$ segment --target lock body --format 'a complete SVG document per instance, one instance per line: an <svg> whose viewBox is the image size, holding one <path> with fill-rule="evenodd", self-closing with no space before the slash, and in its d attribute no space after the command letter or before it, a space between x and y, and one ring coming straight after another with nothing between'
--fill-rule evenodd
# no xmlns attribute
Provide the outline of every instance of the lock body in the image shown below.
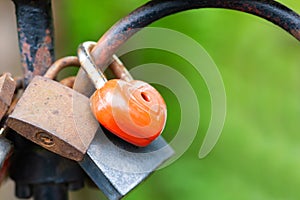
<svg viewBox="0 0 300 200"><path fill-rule="evenodd" d="M91 97L91 107L94 114L98 121L106 128L119 137L130 143L140 147L144 147L148 145L160 135L166 123L166 105L160 94L153 87L146 83L138 80L133 80L129 82L117 79L107 81L104 86L95 92Z"/></svg>
<svg viewBox="0 0 300 200"><path fill-rule="evenodd" d="M164 139L160 136L154 141L146 147L137 147L124 141L112 134L107 130L100 127L97 132L83 160L79 164L109 200L118 200L127 194L144 180L160 166L170 158L174 154L174 150L168 145Z"/></svg>
<svg viewBox="0 0 300 200"><path fill-rule="evenodd" d="M43 147L53 152L70 159L78 161L82 160L96 132L99 125L90 111L88 98L57 82L37 75L31 82L20 99L13 112L8 118L7 123L8 126L26 138Z"/></svg>
<svg viewBox="0 0 300 200"><path fill-rule="evenodd" d="M13 79L9 73L4 73L0 78L0 120L2 119L8 110L13 98L14 93L16 89L16 83Z"/></svg>
<svg viewBox="0 0 300 200"><path fill-rule="evenodd" d="M83 160L79 162L80 165L98 187L106 196L110 200L116 200L121 198L127 194L136 187L152 173L171 157L174 153L173 149L167 143L162 136L160 136L146 147L138 147L127 142L108 131L107 129L100 127L99 128ZM80 70L76 77L73 89L87 96L92 95L88 88L94 88L93 85L87 75L83 70Z"/></svg>
<svg viewBox="0 0 300 200"><path fill-rule="evenodd" d="M91 108L97 120L112 133L132 144L140 147L144 147L148 145L153 141L161 134L166 122L167 111L166 110L166 105L162 97L157 90L145 82L131 79L132 77L120 60L114 56L113 56L118 66L113 67L113 71L121 77L125 78L127 81L118 79L108 80L101 70L98 70L90 53L96 42L85 42L78 46L78 58L82 67L86 72L92 82L97 89L91 98Z"/></svg>

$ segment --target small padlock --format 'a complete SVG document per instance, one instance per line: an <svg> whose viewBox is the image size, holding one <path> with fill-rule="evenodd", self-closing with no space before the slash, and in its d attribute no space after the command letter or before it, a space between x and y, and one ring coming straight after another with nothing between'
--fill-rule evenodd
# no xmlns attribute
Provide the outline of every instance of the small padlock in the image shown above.
<svg viewBox="0 0 300 200"><path fill-rule="evenodd" d="M0 116L1 126L3 126L0 130L0 185L8 175L8 171L10 164L10 159L13 152L13 146L11 142L7 139L5 137L8 129L6 124L6 117L11 113L15 106L18 99L18 97L14 98L14 94L16 90L21 88L22 83L20 78L14 79L12 77L10 73L5 73L0 77L1 87L0 93L1 99L1 103L0 104L6 104L6 105L3 110L1 108L0 114L1 112Z"/></svg>
<svg viewBox="0 0 300 200"><path fill-rule="evenodd" d="M164 139L160 136L146 147L136 147L124 141L110 133L105 129L99 128L83 160L79 162L80 165L103 193L111 200L116 200L121 198L127 194L150 175L154 171L167 160L172 156L174 152L172 148L168 145ZM118 58L114 56L114 62L109 66L117 77L127 81L133 80L131 76L125 67ZM84 78L83 74L78 74L75 81L75 84L73 89L79 92L87 94L86 89L81 86L83 85L89 85L91 87L89 78Z"/></svg>
<svg viewBox="0 0 300 200"><path fill-rule="evenodd" d="M15 80L12 77L10 73L4 73L0 78L0 122L4 116L7 112L12 101L16 88L17 85Z"/></svg>
<svg viewBox="0 0 300 200"><path fill-rule="evenodd" d="M57 82L52 80L61 68L61 64L54 64L45 75L45 77L39 76L35 76L24 92L17 104L12 114L8 116L7 125L21 135L39 145L47 149L64 157L77 161L82 160L99 126L89 108L89 99L77 92Z"/></svg>
<svg viewBox="0 0 300 200"><path fill-rule="evenodd" d="M125 142L111 133L104 129L99 128L83 160L79 162L80 165L98 187L106 196L109 200L118 200L126 195L148 177L174 154L173 149L168 145L164 139L160 136L146 147L137 147Z"/></svg>
<svg viewBox="0 0 300 200"><path fill-rule="evenodd" d="M3 137L0 137L0 186L1 184L7 175L7 173L9 165L9 159L12 154L13 150L13 146L12 146L11 142ZM1 131L2 132L4 129L1 130Z"/></svg>
<svg viewBox="0 0 300 200"><path fill-rule="evenodd" d="M85 42L78 47L78 57L82 67L86 72L94 84L97 90L95 92L91 97L91 107L95 117L106 129L128 142L137 146L143 147L148 145L158 137L162 132L166 122L166 104L158 91L148 84L142 81L134 80L125 81L121 79L115 79L107 81L106 77L102 72L97 70L95 65L89 52L96 43L92 42Z"/></svg>

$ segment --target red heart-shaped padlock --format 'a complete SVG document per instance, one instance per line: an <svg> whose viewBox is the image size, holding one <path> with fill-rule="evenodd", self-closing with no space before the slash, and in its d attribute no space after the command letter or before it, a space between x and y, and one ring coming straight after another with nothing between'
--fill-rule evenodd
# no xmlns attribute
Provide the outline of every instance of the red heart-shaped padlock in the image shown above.
<svg viewBox="0 0 300 200"><path fill-rule="evenodd" d="M98 121L107 129L126 141L135 145L143 147L146 146L158 137L161 133L165 125L167 112L165 103L159 92L147 83L142 81L134 80L129 82L117 79L107 81L104 86L97 90L91 97L91 107L94 114Z"/></svg>

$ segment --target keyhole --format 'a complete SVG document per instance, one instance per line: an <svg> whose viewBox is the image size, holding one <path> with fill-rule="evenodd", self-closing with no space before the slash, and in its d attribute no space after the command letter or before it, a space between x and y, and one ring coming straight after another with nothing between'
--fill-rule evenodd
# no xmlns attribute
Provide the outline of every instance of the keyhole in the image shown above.
<svg viewBox="0 0 300 200"><path fill-rule="evenodd" d="M149 101L151 100L148 94L144 92L142 92L141 95L143 99L147 102L151 102Z"/></svg>
<svg viewBox="0 0 300 200"><path fill-rule="evenodd" d="M48 146L49 146L49 147L54 145L54 143L53 139L49 134L42 132L38 132L36 135L36 137L40 143L41 142L43 145Z"/></svg>

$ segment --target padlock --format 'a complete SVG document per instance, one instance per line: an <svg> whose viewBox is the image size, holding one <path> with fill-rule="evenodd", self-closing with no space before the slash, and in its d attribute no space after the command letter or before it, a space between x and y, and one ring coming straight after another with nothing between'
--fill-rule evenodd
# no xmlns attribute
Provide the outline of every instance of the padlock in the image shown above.
<svg viewBox="0 0 300 200"><path fill-rule="evenodd" d="M21 135L35 143L47 149L64 157L77 161L82 160L97 130L99 125L91 112L89 106L89 99L83 95L57 82L52 80L56 75L63 65L59 63L59 59L48 71L45 75L45 77L39 76L35 76L24 92L11 115L8 116L7 125Z"/></svg>
<svg viewBox="0 0 300 200"><path fill-rule="evenodd" d="M146 147L137 147L125 142L119 138L110 133L106 129L99 128L83 160L79 162L80 165L101 191L111 200L116 200L125 196L143 181L158 168L171 157L174 153L173 149L168 145L164 139L160 136L154 141Z"/></svg>
<svg viewBox="0 0 300 200"><path fill-rule="evenodd" d="M5 109L1 110L1 114L0 119L1 122L0 125L2 128L0 130L0 186L3 181L7 175L9 166L10 164L10 158L13 152L13 146L11 142L7 139L5 138L8 128L6 124L6 117L11 113L15 106L18 100L18 96L14 95L18 89L22 88L22 82L20 77L13 79L10 73L5 73L0 77L1 87L0 91L1 101L1 105L5 103L6 104Z"/></svg>
<svg viewBox="0 0 300 200"><path fill-rule="evenodd" d="M95 44L94 42L85 42L78 47L78 57L82 67L86 72L94 84L95 88L97 89L91 97L91 106L93 114L102 125L111 132L128 142L137 146L143 147L148 145L158 137L162 132L166 122L166 104L158 91L148 84L142 81L134 80L125 81L120 79L107 80L105 76L102 72L97 70L92 58L88 53Z"/></svg>
<svg viewBox="0 0 300 200"><path fill-rule="evenodd" d="M13 147L10 141L5 138L1 136L0 139L0 186L1 184L7 175L7 173L9 165L9 159L12 154L13 150ZM1 132L5 130L3 129L1 129Z"/></svg>
<svg viewBox="0 0 300 200"><path fill-rule="evenodd" d="M16 81L13 79L10 73L4 73L0 78L0 122L4 116L7 112L12 101L17 85Z"/></svg>
<svg viewBox="0 0 300 200"><path fill-rule="evenodd" d="M116 200L121 198L126 195L150 175L154 171L172 156L174 153L173 149L168 145L164 139L160 136L146 147L136 147L124 141L110 133L105 129L100 127L97 132L83 160L79 162L80 165L99 188L110 200ZM126 80L131 80L132 78L130 74L117 57L114 57L114 62L109 66L117 77ZM89 88L94 86L90 85L90 80L79 74L76 78L74 87L73 89L81 93L87 94L90 92L86 92L87 88L84 88L80 85L88 85Z"/></svg>

